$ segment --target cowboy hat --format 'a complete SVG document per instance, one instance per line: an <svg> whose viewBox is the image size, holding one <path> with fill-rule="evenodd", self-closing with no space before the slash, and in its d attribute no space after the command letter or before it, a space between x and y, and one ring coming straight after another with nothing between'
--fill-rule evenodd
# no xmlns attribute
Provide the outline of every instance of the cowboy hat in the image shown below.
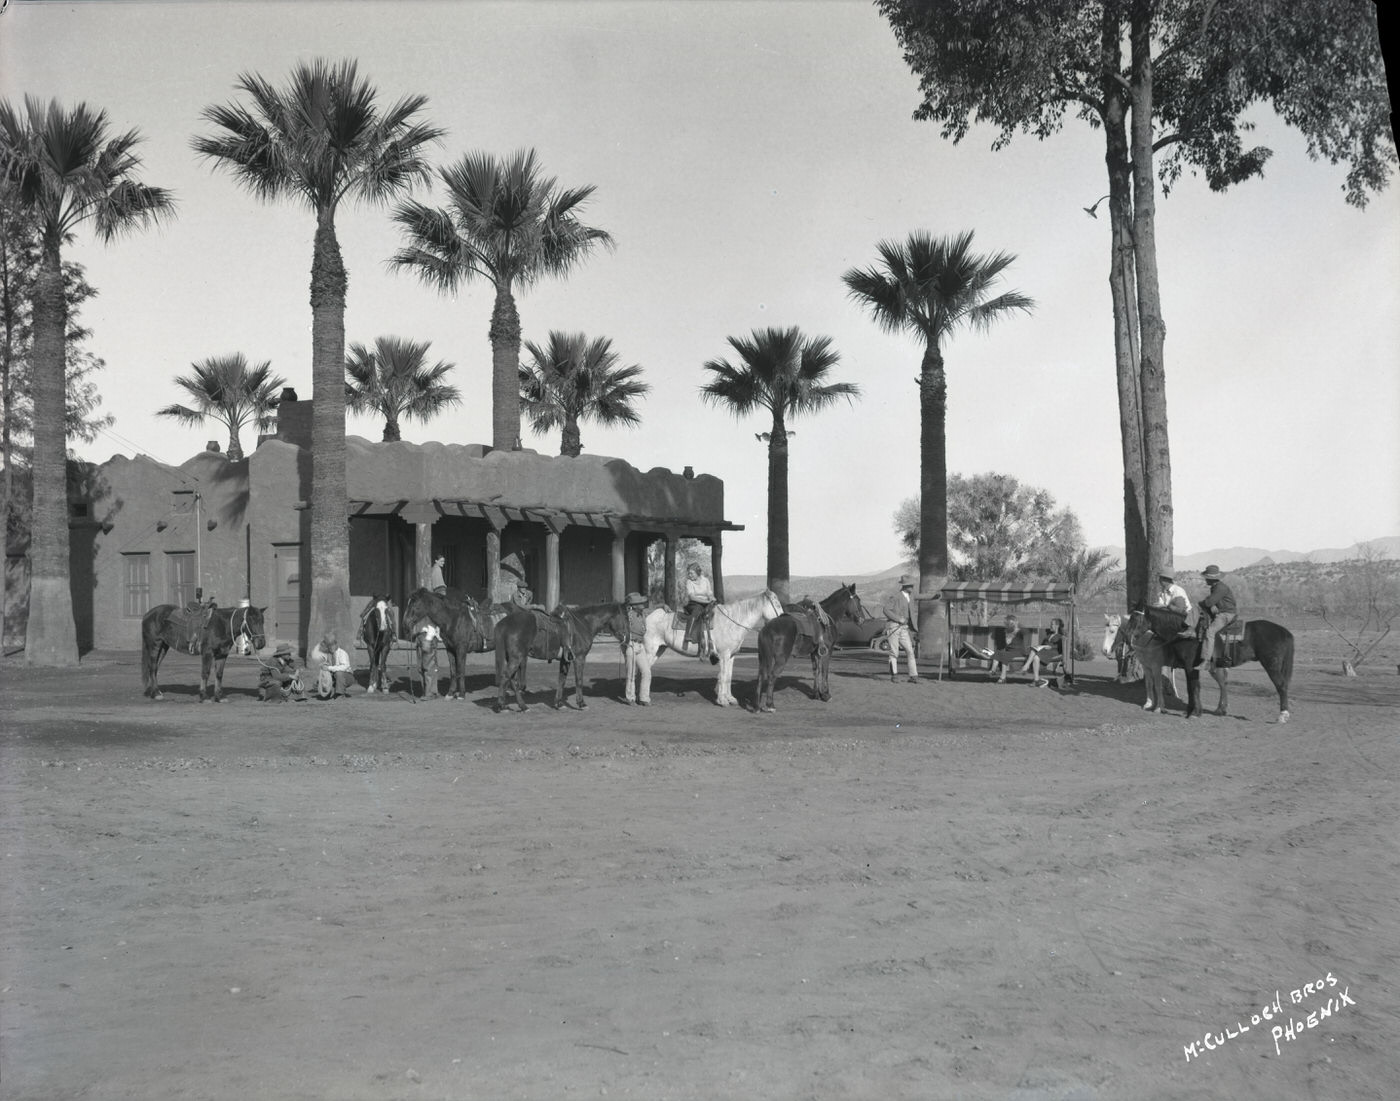
<svg viewBox="0 0 1400 1101"><path fill-rule="evenodd" d="M1170 571L1163 569L1157 575L1159 580L1164 580L1170 582L1174 582L1174 576Z"/></svg>
<svg viewBox="0 0 1400 1101"><path fill-rule="evenodd" d="M1219 580L1221 576L1221 571L1217 565L1212 564L1207 566L1202 575L1204 579L1208 581L1213 580Z"/></svg>
<svg viewBox="0 0 1400 1101"><path fill-rule="evenodd" d="M626 595L624 603L629 606L633 605L644 604L647 602L647 598L638 592L630 592Z"/></svg>
<svg viewBox="0 0 1400 1101"><path fill-rule="evenodd" d="M283 643L277 647L273 654L274 658L291 657L293 652L289 643Z"/></svg>
<svg viewBox="0 0 1400 1101"><path fill-rule="evenodd" d="M901 575L899 579L899 584L901 589L914 587L914 581L907 575Z"/></svg>

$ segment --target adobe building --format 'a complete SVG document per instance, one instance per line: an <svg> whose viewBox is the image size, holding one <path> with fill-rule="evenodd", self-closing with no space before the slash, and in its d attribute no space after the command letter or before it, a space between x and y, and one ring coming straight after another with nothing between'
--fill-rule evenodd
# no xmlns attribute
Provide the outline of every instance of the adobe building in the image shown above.
<svg viewBox="0 0 1400 1101"><path fill-rule="evenodd" d="M723 482L715 477L657 468L643 473L621 459L585 454L575 458L496 450L480 445L384 443L348 436L347 460L350 586L354 608L386 593L401 605L415 588L426 584L434 555L444 554L446 583L480 598L505 599L523 580L546 607L621 600L630 589L652 593L677 603L677 545L686 536L708 544L716 596L723 596L722 533L743 529L723 518ZM151 606L211 597L226 606L246 598L267 609L267 637L307 645L310 564L311 401L296 401L294 393L283 396L276 435L264 436L249 456L233 463L215 445L175 468L149 458L117 456L96 468L83 500L72 501L74 609L81 649L138 647L141 618ZM659 540L664 547L662 576L650 576L647 550Z"/></svg>

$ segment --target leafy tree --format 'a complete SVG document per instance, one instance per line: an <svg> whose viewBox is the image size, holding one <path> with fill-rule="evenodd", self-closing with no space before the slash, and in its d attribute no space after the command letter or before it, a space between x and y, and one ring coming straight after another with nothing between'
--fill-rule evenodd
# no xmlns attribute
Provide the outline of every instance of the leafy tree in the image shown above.
<svg viewBox="0 0 1400 1101"><path fill-rule="evenodd" d="M438 209L410 199L399 203L394 214L408 243L391 258L392 266L413 271L425 282L448 294L477 279L490 281L496 292L489 333L492 352L492 447L507 450L520 448L520 370L521 325L514 294L548 276L564 277L599 246L612 247L613 240L606 231L585 225L579 218L595 187L560 188L554 178L543 175L534 150L522 150L503 161L483 152L469 153L454 165L438 170L447 194L447 206Z"/></svg>
<svg viewBox="0 0 1400 1101"><path fill-rule="evenodd" d="M521 403L536 433L562 427L560 455L577 457L582 451L579 422L586 419L605 426L636 426L642 422L633 402L651 390L650 385L641 381L642 368L638 365L620 367L609 338L602 337L589 341L584 334L551 331L547 346L524 342L531 361L521 363L519 374Z"/></svg>
<svg viewBox="0 0 1400 1101"><path fill-rule="evenodd" d="M1364 0L1305 0L1283 5L1264 0L1172 0L1045 0L1010 8L1000 0L877 0L920 84L922 100L913 117L941 123L943 137L960 142L977 119L998 129L993 148L1005 147L1019 131L1046 139L1072 114L1104 133L1111 224L1110 271L1124 474L1124 510L1128 603L1146 598L1153 563L1171 561L1173 529L1164 363L1165 324L1161 312L1155 224L1155 178L1167 189L1186 170L1200 170L1215 191L1260 174L1271 151L1246 143L1251 108L1267 103L1304 134L1311 155L1347 165L1346 198L1356 206L1385 185L1397 159L1374 6Z"/></svg>
<svg viewBox="0 0 1400 1101"><path fill-rule="evenodd" d="M785 601L789 598L788 464L789 460L787 423L791 418L819 412L844 397L849 403L861 392L855 383L825 381L840 359L827 336L804 337L797 327L781 330L773 328L755 330L750 338L730 337L728 342L740 358L737 366L724 359L707 361L702 368L713 376L700 390L703 401L727 406L737 419L763 408L771 413L772 427L767 435L769 472L767 574L767 585Z"/></svg>
<svg viewBox="0 0 1400 1101"><path fill-rule="evenodd" d="M882 241L878 246L879 264L865 269L850 269L843 277L849 293L886 332L911 334L924 343L920 374L920 489L921 511L918 559L921 597L937 594L949 573L948 492L946 449L947 391L943 345L959 329L968 326L984 330L1012 311L1031 312L1035 302L1017 290L993 294L1003 272L1015 261L1011 253L982 255L972 252L973 232L939 238L918 230L903 241ZM933 642L942 620L929 599L919 601L919 630L926 643Z"/></svg>
<svg viewBox="0 0 1400 1101"><path fill-rule="evenodd" d="M430 342L416 342L394 336L380 336L372 350L361 344L352 344L345 363L347 406L351 413L380 415L386 419L382 439L387 442L400 441L400 420L416 419L425 422L447 409L461 405L461 396L457 387L443 381L456 365L442 360L429 367L426 361Z"/></svg>
<svg viewBox="0 0 1400 1101"><path fill-rule="evenodd" d="M955 580L1065 580L1064 567L1084 545L1078 518L1067 508L1059 509L1049 491L1024 484L1010 475L987 473L968 476L953 474L947 479L947 508L949 567ZM915 497L902 502L895 515L895 527L904 545L917 556L921 532L920 501Z"/></svg>
<svg viewBox="0 0 1400 1101"><path fill-rule="evenodd" d="M48 666L74 664L79 656L69 579L69 547L66 478L66 367L68 325L62 250L81 224L90 223L99 239L108 243L123 233L156 223L173 213L174 203L169 191L139 182L138 132L111 134L106 114L81 103L67 111L56 101L26 97L22 108L0 103L0 179L5 182L7 204L34 217L40 229L41 251L32 296L33 502L30 612L26 640L26 664Z"/></svg>
<svg viewBox="0 0 1400 1101"><path fill-rule="evenodd" d="M270 427L275 420L278 395L287 382L283 377L273 375L269 360L251 368L242 352L208 359L192 364L192 374L177 377L174 382L189 395L192 405L171 404L157 410L157 415L172 418L190 427L198 428L207 420L213 420L229 430L227 457L238 462L244 457L239 432L248 423L259 429Z"/></svg>
<svg viewBox="0 0 1400 1101"><path fill-rule="evenodd" d="M193 150L223 168L260 200L290 199L307 207L316 219L311 273L313 413L310 623L351 638L356 619L350 606L345 441L345 309L348 280L334 224L341 203L350 199L379 206L430 174L424 151L443 131L420 120L427 98L413 94L382 107L377 89L359 74L355 61L297 63L285 88L278 89L257 73L242 73L235 86L251 100L251 108L239 103L206 107L201 115L214 132L193 138Z"/></svg>

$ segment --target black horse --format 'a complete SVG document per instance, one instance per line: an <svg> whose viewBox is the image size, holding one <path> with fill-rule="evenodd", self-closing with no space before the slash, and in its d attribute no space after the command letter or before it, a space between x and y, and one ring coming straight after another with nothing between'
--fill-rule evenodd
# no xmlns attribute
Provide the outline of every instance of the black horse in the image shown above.
<svg viewBox="0 0 1400 1101"><path fill-rule="evenodd" d="M207 624L199 622L205 613L201 610L192 611L172 604L163 604L150 609L142 619L142 676L145 695L154 700L164 699L157 678L160 665L167 651L173 647L186 650L193 642L201 656L200 702L210 698L215 702L223 702L222 681L226 659L236 640L245 638L253 650L261 650L266 644L263 615L266 609L254 607L216 608L209 612ZM211 669L215 673L212 696L207 692Z"/></svg>
<svg viewBox="0 0 1400 1101"><path fill-rule="evenodd" d="M1188 691L1188 718L1203 714L1197 661L1200 655L1201 639L1190 633L1182 635L1184 617L1179 613L1162 607L1150 607L1136 612L1129 621L1132 645L1143 665L1148 693L1145 709L1160 710L1160 673L1162 668L1179 667L1185 669ZM1263 666L1279 697L1279 723L1289 720L1288 691L1293 669L1294 637L1286 628L1265 619L1245 622L1242 636L1237 640L1217 635L1211 673L1222 692L1215 716L1226 716L1228 703L1228 668L1255 659Z"/></svg>
<svg viewBox="0 0 1400 1101"><path fill-rule="evenodd" d="M626 641L628 633L626 607L618 602L574 607L560 604L551 618L559 625L560 638L557 653L559 661L559 674L554 706L556 710L561 707L568 674L571 668L574 674L574 692L576 709L586 708L582 693L583 672L586 659L598 634L606 629L621 641ZM552 657L550 653L542 653L538 644L539 634L537 630L535 656Z"/></svg>
<svg viewBox="0 0 1400 1101"><path fill-rule="evenodd" d="M860 623L866 616L854 584L843 586L815 605L809 601L793 605L784 605L785 614L765 623L758 633L759 672L755 697L755 709L762 712L774 712L773 694L780 673L793 653L812 655L813 695L824 702L830 700L829 665L837 634L837 622L845 618Z"/></svg>
<svg viewBox="0 0 1400 1101"><path fill-rule="evenodd" d="M410 636L416 633L419 623L426 621L438 627L450 660L449 691L453 698L464 698L466 694L465 656L488 649L489 629L484 626L484 616L474 600L468 595L444 596L421 587L410 595L404 608L403 623Z"/></svg>
<svg viewBox="0 0 1400 1101"><path fill-rule="evenodd" d="M545 618L542 613L522 608L507 608L495 624L492 632L495 652L498 695L494 710L499 712L506 707L506 690L509 686L514 692L517 705L522 713L529 708L524 699L526 669L532 649L537 649L538 616Z"/></svg>
<svg viewBox="0 0 1400 1101"><path fill-rule="evenodd" d="M360 635L366 646L369 663L368 693L381 692L388 693L392 682L388 672L388 662L398 634L398 611L390 597L374 595L361 614Z"/></svg>

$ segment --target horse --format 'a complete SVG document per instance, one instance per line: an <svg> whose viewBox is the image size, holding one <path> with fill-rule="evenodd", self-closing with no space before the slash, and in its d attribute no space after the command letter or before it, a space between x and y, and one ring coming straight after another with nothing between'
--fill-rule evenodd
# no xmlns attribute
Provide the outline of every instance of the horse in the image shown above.
<svg viewBox="0 0 1400 1101"><path fill-rule="evenodd" d="M188 610L172 604L162 604L150 609L142 619L142 663L143 695L161 701L164 697L158 684L158 670L167 651L173 647L184 649L193 641L198 644L201 657L200 703L211 697L214 702L223 702L222 681L226 658L237 640L244 639L253 651L265 648L264 617L265 607L214 608L210 611L208 621L193 640ZM215 675L212 696L207 692L211 669Z"/></svg>
<svg viewBox="0 0 1400 1101"><path fill-rule="evenodd" d="M779 674L794 652L811 654L814 696L823 702L830 700L829 677L830 658L836 639L838 621L844 619L859 623L865 619L865 611L853 584L843 586L818 603L820 615L810 603L786 606L785 614L765 623L758 633L758 656L759 672L755 695L755 709L764 712L774 712L773 695ZM808 631L803 631L804 621L810 625Z"/></svg>
<svg viewBox="0 0 1400 1101"><path fill-rule="evenodd" d="M1130 683L1138 679L1133 670L1134 657L1128 642L1127 633L1122 630L1123 616L1115 614L1105 614L1105 632L1102 648L1103 655L1116 662L1115 683ZM1177 669L1173 666L1166 673L1172 697L1178 701L1183 700L1177 679Z"/></svg>
<svg viewBox="0 0 1400 1101"><path fill-rule="evenodd" d="M561 706L569 670L574 672L574 691L576 708L581 710L586 707L581 688L585 661L598 634L606 629L624 643L628 637L627 608L619 602L572 607L561 603L552 617L559 622L562 635L559 651L559 674L554 706L556 710Z"/></svg>
<svg viewBox="0 0 1400 1101"><path fill-rule="evenodd" d="M1219 703L1213 714L1223 718L1228 712L1228 667L1256 659L1263 666L1279 697L1279 723L1289 721L1288 691L1293 669L1294 637L1286 628L1266 620L1247 621L1239 640L1223 635L1217 637L1210 670L1221 692ZM1203 711L1199 690L1199 671L1195 666L1200 647L1200 639L1173 639L1168 644L1162 638L1181 625L1181 616L1166 609L1154 607L1135 613L1128 623L1136 623L1130 636L1132 644L1150 677L1155 662L1157 673L1169 660L1186 668L1188 689L1188 717L1200 715ZM1160 691L1153 695L1153 680L1148 679L1148 698L1144 705L1147 710L1160 710Z"/></svg>
<svg viewBox="0 0 1400 1101"><path fill-rule="evenodd" d="M388 664L398 632L398 610L389 596L371 596L370 602L361 613L360 635L366 646L369 663L369 677L367 693L389 692L392 681L388 673Z"/></svg>
<svg viewBox="0 0 1400 1101"><path fill-rule="evenodd" d="M537 613L530 609L516 608L506 610L495 623L492 633L495 652L498 696L494 709L498 713L506 708L506 688L512 687L520 712L529 710L524 698L526 669L531 651L535 646L538 632Z"/></svg>
<svg viewBox="0 0 1400 1101"><path fill-rule="evenodd" d="M711 660L719 666L716 684L716 704L727 707L737 702L731 691L734 655L740 648L748 632L785 613L780 600L770 589L735 603L715 605L712 632L713 652ZM698 654L696 644L685 639L685 629L672 626L674 611L664 606L651 611L646 618L646 628L637 656L637 699L640 704L649 704L652 668L666 647L680 653Z"/></svg>
<svg viewBox="0 0 1400 1101"><path fill-rule="evenodd" d="M403 622L410 636L416 634L420 623L426 621L438 628L450 660L449 692L454 699L466 697L465 656L470 653L481 652L488 648L485 644L489 636L483 624L482 614L475 601L464 593L456 597L444 596L421 587L410 594L404 609Z"/></svg>

